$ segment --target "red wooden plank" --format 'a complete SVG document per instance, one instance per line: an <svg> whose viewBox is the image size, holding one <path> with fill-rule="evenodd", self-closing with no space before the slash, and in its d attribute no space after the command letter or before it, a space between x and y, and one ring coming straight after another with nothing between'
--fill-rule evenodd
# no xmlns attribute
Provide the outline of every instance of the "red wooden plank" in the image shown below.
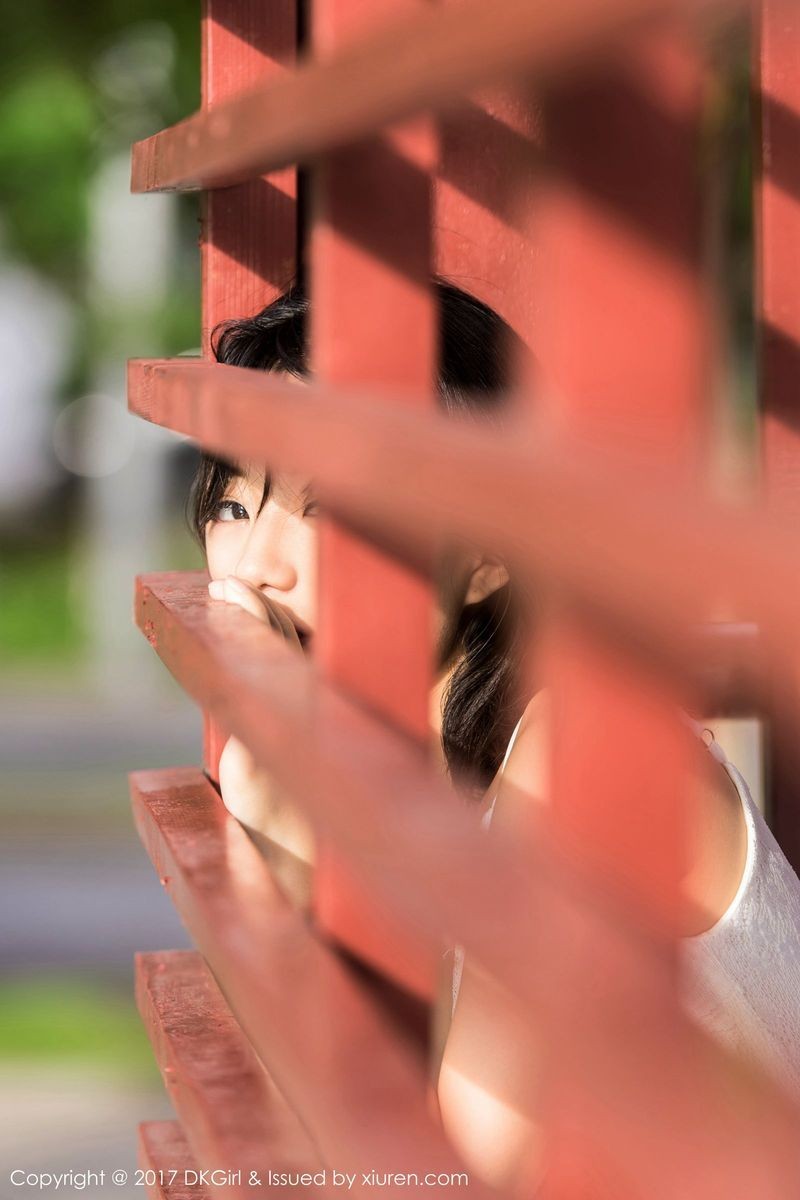
<svg viewBox="0 0 800 1200"><path fill-rule="evenodd" d="M310 247L311 315L310 355L315 378L334 386L383 384L395 388L411 406L433 407L437 351L437 312L429 281L431 273L430 207L435 141L430 122L421 119L394 129L388 138L364 140L350 150L329 155L313 169ZM429 694L433 679L433 595L427 582L353 533L322 516L319 540L319 615L315 634L316 658L325 675L423 742L430 742ZM419 0L376 0L367 11L359 0L318 0L312 11L312 42L317 57L325 61L369 25L403 11L420 9Z"/></svg>
<svg viewBox="0 0 800 1200"><path fill-rule="evenodd" d="M242 828L226 812L209 782L194 768L136 773L130 777L136 825L158 872L226 996L242 1030L329 1165L340 1170L457 1172L462 1169L428 1110L425 1059L358 984L335 953L317 941L302 915L291 908L272 882L264 862ZM480 1196L490 1194L474 1180L470 1188Z"/></svg>
<svg viewBox="0 0 800 1200"><path fill-rule="evenodd" d="M266 722L265 731L272 730L298 761L308 761L317 733L317 717L321 715L320 696L330 696L335 709L341 704L334 690L317 687L318 679L305 662L276 640L265 626L258 627L241 612L208 601L205 572L167 574L143 580L137 599L138 624L170 669L201 706L208 707L219 726L242 735L240 699L253 705L254 726ZM319 922L327 933L419 998L429 999L433 993L438 946L420 945L377 897L366 903L362 888L332 847L322 843L314 885L313 906ZM370 740L383 727L374 720L364 725L361 710L342 700L340 735L349 740L354 758L363 758L363 746L374 744L369 740L357 745L349 728L354 724ZM338 788L332 775L320 793L332 805ZM371 785L382 797L386 792L385 782L375 769L370 774ZM424 758L418 751L409 758L424 769ZM454 803L449 791L444 792L448 803ZM247 739L254 732L248 722Z"/></svg>
<svg viewBox="0 0 800 1200"><path fill-rule="evenodd" d="M540 888L550 887L558 873L548 858L544 824L535 850L481 837L474 814L455 802L449 788L413 744L315 678L312 668L270 631L238 610L210 609L201 581L193 586L178 575L142 580L137 619L162 659L188 692L212 703L310 818L357 870L374 903L406 927L411 944L438 946L444 929L449 939L463 940L514 991L537 1003L547 978L540 968L550 935L539 920ZM531 924L545 944L526 957L512 949L531 934ZM606 908L594 897L598 914Z"/></svg>
<svg viewBox="0 0 800 1200"><path fill-rule="evenodd" d="M425 809L440 870L416 892L409 885L420 864L401 846L406 861L393 895L411 921L435 927L440 922L525 999L521 1017L533 1015L546 1041L567 1021L574 1037L564 1049L563 1069L594 1132L599 1178L649 1183L652 1200L702 1200L736 1194L740 1184L759 1200L777 1200L791 1194L800 1169L800 1152L796 1136L798 1113L753 1071L735 1063L689 1025L665 992L666 963L647 937L616 920L608 895L582 884L562 871L543 843L546 858L511 844L499 828L490 840L475 830L475 853L461 874L440 850L454 840ZM131 782L137 822L155 865L260 1056L331 1163L401 1164L401 1172L430 1162L429 1132L413 1087L405 1095L397 1047L352 988L340 964L314 942L303 920L286 910L269 885L262 860L198 771L137 772ZM594 1020L575 1022L577 996L550 988L551 975L572 942L595 950L605 970L593 980ZM382 854L370 879L376 891L393 872L390 860ZM509 855L499 870L498 842ZM487 1194L473 1178L469 1187Z"/></svg>
<svg viewBox="0 0 800 1200"><path fill-rule="evenodd" d="M376 132L387 124L425 110L438 110L451 104L454 98L495 81L534 72L543 78L567 69L588 56L614 47L623 28L660 12L689 12L697 23L705 14L736 9L738 0L565 0L560 5L532 5L526 0L496 0L490 12L482 0L473 0L451 7L431 9L377 31L338 52L331 60L303 64L292 77L220 105L213 113L199 113L133 147L132 189L138 191L232 185L265 171L310 158Z"/></svg>
<svg viewBox="0 0 800 1200"><path fill-rule="evenodd" d="M295 273L297 249L296 171L290 167L230 188L205 194L202 201L201 237L201 338L204 355L209 359L211 330L222 320L248 316L260 310L284 288ZM255 0L203 0L201 94L203 112L207 112L246 88L278 80L295 66L297 21L296 0L272 0L267 6ZM227 735L204 717L204 764L211 777L217 778L219 757Z"/></svg>
<svg viewBox="0 0 800 1200"><path fill-rule="evenodd" d="M771 678L794 679L791 649L797 638L793 599L800 586L795 541L791 531L765 521L758 509L729 509L690 489L685 473L592 447L541 422L509 427L507 436L435 413L421 413L332 389L298 388L257 372L133 361L130 368L129 403L141 415L193 436L224 454L246 445L288 467L312 474L318 496L335 515L424 570L430 570L443 536L462 535L494 547L521 570L529 563L539 575L558 581L559 593L620 642L671 669L672 663L702 690L706 623L720 595L759 628L760 648L749 639L732 639L728 668L759 706L768 702ZM791 694L783 718L791 719ZM616 569L606 569L611 554Z"/></svg>
<svg viewBox="0 0 800 1200"><path fill-rule="evenodd" d="M561 174L540 205L534 220L547 264L545 280L548 297L544 364L552 383L546 394L566 427L593 446L618 445L650 463L669 462L675 483L694 497L709 442L710 403L714 393L710 288L702 273L704 219L696 154L707 77L695 54L674 35L663 33L631 42L624 60L560 92L546 108L546 137ZM663 791L630 778L630 804L626 801L622 774L632 740L620 710L619 738L593 739L583 721L581 691L585 688L587 710L595 713L607 681L609 705L621 700L640 745L650 729L662 754L647 753L642 760L676 763L676 755L663 755L664 723L645 700L654 685L643 675L633 689L603 655L593 663L584 638L573 658L571 632L564 637L564 670L574 681L576 731L566 719L559 727L559 745L568 746L563 779L612 779L620 773L620 801L612 807L619 819L609 822L609 808L590 787L566 786L563 804L576 833L582 827L589 844L621 871L626 863L644 865L643 846L626 844L621 826L622 816L642 807L646 793L654 804L638 834L659 847L661 859L648 854L640 883L651 904L675 909L681 852L683 776L669 773ZM627 208L634 219L624 226L600 198L615 190L628 198ZM558 651L553 647L554 689L561 674ZM652 719L643 725L639 709L647 709Z"/></svg>
<svg viewBox="0 0 800 1200"><path fill-rule="evenodd" d="M205 197L201 236L203 348L207 351L211 331L220 320L255 314L288 284L296 269L296 170L285 169ZM202 35L202 110L208 113L243 90L260 85L269 85L287 76L295 66L297 18L295 0L272 0L267 6L255 0L203 0Z"/></svg>
<svg viewBox="0 0 800 1200"><path fill-rule="evenodd" d="M144 1192L152 1200L211 1200L212 1193L206 1186L195 1182L199 1171L179 1122L171 1120L141 1122L138 1127L138 1165L144 1173Z"/></svg>
<svg viewBox="0 0 800 1200"><path fill-rule="evenodd" d="M440 159L435 188L435 259L437 272L476 296L498 312L535 354L537 342L535 316L542 302L538 247L530 237L520 210L520 194L524 191L531 206L536 204L537 184L543 171L540 101L527 87L485 89L473 96L455 112L444 112L439 121Z"/></svg>
<svg viewBox="0 0 800 1200"><path fill-rule="evenodd" d="M798 248L800 236L798 153L800 146L800 16L795 6L790 12L774 0L762 0L755 12L753 68L758 97L754 142L756 164L754 197L756 293L755 304L759 338L762 480L764 494L770 509L795 525L800 514L800 397L797 384L800 337L800 305L798 301ZM795 731L777 724L770 728L767 743L768 809L773 830L794 868L800 871L800 755ZM773 712L780 712L786 698L778 686L768 705Z"/></svg>
<svg viewBox="0 0 800 1200"><path fill-rule="evenodd" d="M200 955L190 951L167 951L135 955L136 1000L168 1093L200 1169L214 1173L214 1194L240 1200L247 1196L310 1194L312 1187L286 1188L263 1180L266 1165L277 1171L318 1171L323 1165L311 1140L264 1069L230 1011L223 996Z"/></svg>
<svg viewBox="0 0 800 1200"><path fill-rule="evenodd" d="M669 463L678 486L694 498L708 442L709 401L712 397L710 299L702 272L704 227L697 154L706 73L693 50L667 29L629 41L618 60L560 89L545 104L544 138L559 175L546 188L531 222L544 259L543 286L547 297L540 347L549 384L541 401L554 407L564 428L593 447L618 446L652 464ZM685 914L680 890L690 809L692 755L673 717L678 703L693 712L695 699L687 683L667 683L646 666L636 670L560 611L543 621L532 669L550 693L554 713L549 775L555 835L562 849L624 889L633 911L651 912L663 930L664 988L679 994L678 932ZM596 1129L584 1113L585 1087L565 1069L574 1028L595 1020L594 981L610 968L595 944L573 943L565 948L551 985L559 992L571 991L575 1001L547 1047L542 1101L549 1133L548 1193L592 1191L598 1176ZM642 1196L641 1180L632 1185L613 1169L614 1195L621 1200ZM653 1160L651 1177L662 1174L662 1162Z"/></svg>

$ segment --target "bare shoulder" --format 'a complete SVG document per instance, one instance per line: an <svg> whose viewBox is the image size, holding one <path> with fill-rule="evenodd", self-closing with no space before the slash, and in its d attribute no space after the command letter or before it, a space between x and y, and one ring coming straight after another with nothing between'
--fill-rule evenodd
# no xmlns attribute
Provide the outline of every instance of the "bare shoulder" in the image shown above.
<svg viewBox="0 0 800 1200"><path fill-rule="evenodd" d="M686 904L681 936L693 936L710 928L727 910L739 887L746 864L748 833L742 804L737 788L724 766L710 754L700 748L695 767L688 778L689 798L683 890ZM535 832L549 798L549 754L551 713L548 694L543 690L535 695L526 707L504 770L495 779L490 792L496 797L492 823L515 833Z"/></svg>

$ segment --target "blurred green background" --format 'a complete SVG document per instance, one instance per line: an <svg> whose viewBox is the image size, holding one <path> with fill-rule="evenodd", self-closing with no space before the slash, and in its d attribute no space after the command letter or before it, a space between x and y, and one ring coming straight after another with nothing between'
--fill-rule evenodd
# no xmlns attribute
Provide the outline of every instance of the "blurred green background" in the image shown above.
<svg viewBox="0 0 800 1200"><path fill-rule="evenodd" d="M7 12L0 47L0 667L0 816L4 825L0 851L0 1195L6 1195L6 1168L65 1170L134 1165L136 1121L170 1113L133 997L133 950L189 944L132 830L125 773L133 768L200 761L199 717L140 642L131 617L133 571L200 565L200 555L184 527L183 504L196 452L160 430L140 430L124 409L125 358L180 354L199 346L198 197L129 197L127 180L130 144L191 112L199 103L200 19L198 0L100 0L94 6L61 0L29 0Z"/></svg>
<svg viewBox="0 0 800 1200"><path fill-rule="evenodd" d="M169 255L151 291L137 278L108 297L97 258L104 240L115 234L98 228L97 208L104 196L103 175L116 160L126 162L130 144L193 111L199 104L199 6L195 0L174 0L167 5L145 0L117 0L90 5L31 0L6 23L0 53L0 252L10 284L23 274L31 289L29 328L22 333L32 352L47 343L46 352L59 359L48 381L51 405L64 408L97 389L99 371L108 361L138 355L172 355L197 346L199 338L198 202L196 196L168 198ZM27 508L20 512L11 499L0 510L0 662L74 663L87 646L87 613L69 576L81 534L81 477L62 462L50 462L49 486L27 496ZM187 556L179 528L162 530L172 554ZM119 222L118 237L128 236L123 221Z"/></svg>

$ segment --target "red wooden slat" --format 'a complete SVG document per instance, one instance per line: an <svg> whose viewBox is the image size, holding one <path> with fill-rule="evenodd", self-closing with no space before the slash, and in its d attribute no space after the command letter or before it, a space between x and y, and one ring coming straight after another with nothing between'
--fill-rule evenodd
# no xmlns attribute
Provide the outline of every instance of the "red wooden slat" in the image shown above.
<svg viewBox="0 0 800 1200"><path fill-rule="evenodd" d="M240 825L228 815L209 782L194 768L137 772L130 777L135 820L150 857L255 1051L302 1122L328 1165L343 1170L459 1172L462 1168L428 1111L426 1067L420 1048L412 1045L358 984L335 954L316 940L302 916L291 908L272 882L263 860ZM473 1180L470 1188L480 1196L491 1194Z"/></svg>
<svg viewBox="0 0 800 1200"><path fill-rule="evenodd" d="M297 251L296 169L286 168L230 188L205 194L202 201L201 238L201 337L204 356L211 358L210 335L219 321L253 315L285 287L295 272ZM268 6L253 0L203 0L201 92L205 113L246 88L278 80L295 66L297 19L295 0L272 0ZM204 764L211 777L217 778L219 757L226 738L225 731L214 727L206 715L204 723Z"/></svg>
<svg viewBox="0 0 800 1200"><path fill-rule="evenodd" d="M800 144L800 14L795 6L790 12L774 0L761 0L754 15L753 67L757 96L754 148L756 163L754 199L756 292L755 304L759 338L762 473L764 494L771 509L796 524L800 510L800 398L797 385L800 337L800 307L797 300L800 234L798 151ZM800 756L794 729L771 727L767 741L768 806L773 830L795 870L800 870ZM786 699L781 689L776 688L769 707L779 711Z"/></svg>
<svg viewBox="0 0 800 1200"><path fill-rule="evenodd" d="M546 133L552 157L563 169L543 200L534 220L547 262L545 365L553 384L546 393L565 426L592 445L624 445L643 460L669 462L677 485L684 476L690 495L695 493L709 437L710 400L713 396L711 303L703 273L701 180L696 161L705 74L694 53L676 37L665 33L631 42L625 61L564 89L547 108ZM582 830L593 849L620 869L631 863L650 904L674 907L680 858L682 776L675 771L661 790L630 779L630 801L620 798L611 811L590 788L572 785L564 789L565 818ZM632 689L604 655L594 661L584 639L573 656L571 632L551 650L555 690L562 668L573 679L576 729L562 710L558 744L567 748L562 777L587 780L620 777L620 796L624 795L623 772L630 740L622 710L617 744L605 728L603 739L593 740L580 693L585 688L587 710L595 713L607 686L610 707L620 700L638 739L652 735L663 753L664 725L646 699L653 685L643 676ZM638 833L642 844L626 844L620 822L648 800L654 802ZM599 198L615 189L627 197L636 221L624 226ZM651 713L643 725L637 707ZM581 661L587 665L584 681L579 680Z"/></svg>
<svg viewBox="0 0 800 1200"><path fill-rule="evenodd" d="M742 6L734 0L565 0L560 5L535 5L526 0L496 0L490 11L481 0L425 12L376 32L339 52L328 61L302 65L291 79L229 101L210 114L197 114L133 147L132 189L136 192L231 185L263 172L306 159L373 133L388 123L421 111L445 108L458 96L501 79L505 81L531 71L543 78L564 70L590 55L615 46L623 28L659 12L678 11L697 17Z"/></svg>
<svg viewBox="0 0 800 1200"><path fill-rule="evenodd" d="M153 1173L154 1183L148 1182L149 1176L145 1175L144 1193L152 1200L211 1200L212 1192L204 1185L194 1183L199 1169L178 1120L141 1122L138 1127L138 1165L144 1171Z"/></svg>
<svg viewBox="0 0 800 1200"><path fill-rule="evenodd" d="M753 1080L719 1077L720 1063L711 1056L705 1061L705 1048L680 1022L664 989L670 972L668 959L651 961L652 948L639 946L633 958L614 938L614 932L593 924L594 913L585 906L570 915L540 907L537 920L552 926L540 956L535 953L540 947L515 923L509 943L518 956L522 945L551 989L555 978L567 985L554 1003L553 994L542 993L542 983L509 970L501 950L488 958L494 967L505 966L508 977L534 1009L544 1010L544 1028L562 1057L559 1066L561 1095L567 1096L569 1119L567 1154L558 1159L548 1184L562 1197L567 1190L584 1193L587 1180L575 1138L576 1112L586 1125L580 1132L592 1162L591 1187L615 1198L646 1191L650 1200L676 1196L727 1196L738 1187L755 1196L783 1196L795 1185L797 1165L792 1126L796 1116L772 1105L768 1093L762 1098ZM562 633L556 644L556 676L568 708L575 713L588 751L576 765L595 769L603 766L610 742L600 748L592 741L593 723L579 724L587 717L593 685L602 700L610 678L618 693L617 721L611 724L623 749L624 735L641 729L646 736L625 760L628 789L647 785L648 750L667 747L667 757L681 755L668 715L641 723L631 718L628 686L617 665L604 664L591 644L581 645ZM208 641L204 645L194 601L179 614L183 629L176 629L175 614L157 615L148 629L154 641L174 639L166 654L202 683L199 693L211 692ZM587 996L570 949L575 943L589 946L602 972L611 972L611 986ZM578 780L558 778L568 799L576 797L574 829L584 834L594 815L591 805L582 804ZM294 773L294 782L322 791L330 781L310 763ZM593 585L573 559L568 579L574 591L591 605ZM642 1077L641 1063L647 1062L659 1077L659 1125L654 1129L652 1118L654 1091ZM244 703L259 691L253 677L259 661L268 666L279 661L268 651L255 657L247 681L251 691L235 703ZM256 728L256 719L275 714L258 702L250 724L242 723L249 739L260 744L265 732ZM359 828L361 856L369 860L376 842L374 825ZM706 575L694 593L700 615L711 598L711 575ZM486 924L463 936L469 947L486 952ZM359 812L352 813L349 826L334 812L334 834L353 836ZM196 879L187 877L182 901L186 908L196 901ZM376 863L368 864L366 897L377 882ZM294 734L317 732L312 722L295 722ZM320 799L310 801L321 825L327 813ZM357 760L358 738L345 742L354 764ZM216 685L224 692L234 680L223 672ZM655 1014L652 1029L636 1019L644 1012ZM275 724L265 740L274 739L266 759L275 759ZM610 616L620 619L619 598L615 593ZM435 930L440 911L429 915L428 931ZM289 695L300 676L285 675ZM200 664L188 665L188 655L207 656ZM215 703L225 710L231 698L217 696ZM669 891L668 864L659 883ZM778 610L764 596L767 617ZM592 422L585 412L580 423L584 431ZM677 603L672 610L673 627L680 618ZM358 767L353 765L348 779L358 781ZM338 784L348 783L347 771L339 772ZM467 909L461 919L476 918L475 910ZM413 912L414 904L404 900L406 916ZM753 1110L759 1114L758 1130L751 1119ZM342 786L339 804L350 798ZM635 538L629 538L625 552L633 550ZM659 1162L658 1177L652 1178L654 1162ZM680 641L673 631L673 655ZM787 612L782 609L778 623L785 623ZM708 1072L697 1073L698 1064L708 1066ZM357 517L361 497L351 510ZM661 614L666 626L670 606ZM285 756L290 748L284 743L279 752ZM399 873L395 882L409 886ZM575 261L581 262L580 240ZM580 502L571 515L581 515ZM597 553L593 565L597 568L601 555ZM402 842L392 848L400 854ZM767 1155L762 1157L761 1136ZM569 651L577 651L570 664ZM609 607L608 594L601 600Z"/></svg>
<svg viewBox="0 0 800 1200"><path fill-rule="evenodd" d="M318 1171L323 1165L309 1137L269 1077L234 1019L217 985L200 956L190 951L168 951L136 955L136 1000L171 1101L201 1170L216 1171L214 1193L235 1200L248 1196L311 1194L312 1187L287 1188L267 1183L262 1176L267 1165L276 1171ZM252 1170L263 1185L250 1184Z"/></svg>
<svg viewBox="0 0 800 1200"><path fill-rule="evenodd" d="M590 445L622 445L645 461L670 463L676 480L694 494L706 444L712 387L710 303L702 273L702 211L697 154L705 75L695 53L669 30L629 40L626 56L560 89L545 107L545 142L559 176L547 188L533 219L534 236L543 251L546 304L542 334L547 403L555 408L564 427ZM692 812L689 803L692 759L673 718L676 704L694 708L690 687L668 689L656 672L632 669L560 612L542 628L533 669L550 694L554 714L549 770L553 819L559 844L626 890L632 910L654 912L665 931L663 954L671 966L663 985L678 995L680 981L677 936L684 915L679 886L685 870L684 842ZM593 1191L599 1174L595 1127L585 1113L585 1086L565 1066L574 1026L594 1021L595 996L587 980L601 978L609 963L593 944L569 944L550 981L556 992L573 991L574 1004L546 1047L542 1104L548 1129L546 1196ZM642 1189L609 1164L604 1182L619 1200L641 1196ZM624 196L625 224L604 197ZM653 1160L652 1175L661 1174L662 1162ZM627 999L622 991L618 999L621 1016Z"/></svg>
<svg viewBox="0 0 800 1200"><path fill-rule="evenodd" d="M297 388L256 372L133 361L130 370L130 405L139 414L197 438L223 453L248 444L278 462L313 475L318 494L337 516L429 571L444 534L458 534L473 538L557 581L560 592L625 644L677 666L701 687L704 625L721 596L759 628L760 652L744 639L731 647L730 669L753 682L752 699L765 702L771 689L756 697L755 686L780 677L795 679L790 649L797 639L793 599L800 586L800 568L791 531L765 521L758 510L729 510L690 490L684 472L633 462L551 430L542 422L509 429L508 437L437 414L425 414L308 386L299 402Z"/></svg>
<svg viewBox="0 0 800 1200"><path fill-rule="evenodd" d="M343 701L338 706L332 689L320 691L317 678L306 661L291 653L264 628L242 618L245 614L209 602L203 573L148 577L138 595L139 624L170 669L200 704L209 704L224 727L240 730L238 694L250 708L255 725L266 733L273 729L287 750L300 764L312 761L321 710L319 695L330 695L340 712L339 738L349 739L354 763L364 755L356 740L360 729L364 745L374 745L374 735L381 727L354 706ZM314 892L314 910L324 914L320 923L329 934L418 996L431 998L440 948L410 937L379 897L365 897L357 879L350 880L335 852L327 847L321 856ZM332 773L321 796L332 812L341 791ZM417 768L426 771L424 756L400 738L400 747ZM386 784L377 765L369 777L383 808ZM443 788L445 803L454 803L447 789Z"/></svg>
<svg viewBox="0 0 800 1200"><path fill-rule="evenodd" d="M573 1038L564 1048L563 1066L592 1128L600 1179L622 1171L654 1200L709 1200L743 1192L760 1200L784 1200L800 1171L796 1113L751 1071L735 1063L689 1026L665 992L665 963L646 938L616 923L606 895L578 884L552 891L554 858L529 863L521 877L510 856L498 873L498 840L475 835L475 852L462 875L454 870L426 805L435 853L447 874L438 884L458 913L449 926L521 992L545 1039L567 1022ZM287 1070L285 1093L329 1159L381 1167L385 1161L428 1162L429 1140L413 1094L398 1098L396 1070L387 1077L386 1060L398 1054L362 1010L331 956L313 943L303 921L277 904L261 860L236 822L225 816L209 784L194 770L136 773L132 787L137 822L158 871L227 994L234 1011L275 1078ZM571 943L593 947L605 970L592 981L593 1020L575 1020L581 1001L574 991L554 992L549 981ZM409 886L416 864L401 845L404 868L394 897L417 922L447 908L438 895L430 904L431 883L417 896ZM518 953L527 920L540 937L532 959ZM373 888L392 870L384 854L372 875ZM507 914L508 943L498 935L500 913ZM526 905L523 884L538 897L535 910ZM504 846L520 862L519 846ZM652 1163L661 1165L653 1180Z"/></svg>
<svg viewBox="0 0 800 1200"><path fill-rule="evenodd" d="M365 139L350 149L327 155L313 170L310 245L311 318L310 355L315 378L334 385L389 383L407 395L407 403L431 408L437 356L437 313L429 282L431 273L431 169L435 160L435 135L429 120L419 119L395 128L388 137ZM431 743L429 692L433 681L434 595L428 582L351 531L322 515L319 524L319 610L315 635L315 658L323 674L425 744ZM387 943L383 931L352 880L348 881L330 848L321 848L315 883L315 909L322 928L350 930L359 942L370 947ZM319 0L312 8L312 46L317 59L326 60L369 27L420 7L419 0L375 0L368 10L357 0ZM416 980L417 990L430 980Z"/></svg>
<svg viewBox="0 0 800 1200"><path fill-rule="evenodd" d="M296 270L296 172L291 167L205 197L201 242L203 318L203 345L207 350L209 334L219 320L255 314L287 284ZM271 84L287 76L296 63L296 0L272 0L268 6L253 0L203 0L202 37L202 109L207 113L249 87Z"/></svg>
<svg viewBox="0 0 800 1200"><path fill-rule="evenodd" d="M394 130L387 141L366 141L346 152L330 155L314 169L310 255L311 281L311 359L315 378L334 386L387 384L406 397L408 404L432 408L437 349L437 315L429 281L431 272L430 213L434 134L427 121L418 121ZM315 641L318 663L327 676L422 741L430 741L428 696L432 680L433 597L427 583L350 532L323 518L320 524L320 607ZM313 9L315 53L325 59L364 25L363 5L352 0L320 0ZM381 0L367 20L398 11L398 0ZM419 8L418 0L401 0L400 8Z"/></svg>
<svg viewBox="0 0 800 1200"><path fill-rule="evenodd" d="M492 307L536 353L535 317L542 300L538 250L521 218L519 196L524 186L531 205L536 204L536 184L543 167L539 99L521 87L483 89L455 112L444 112L440 119L440 160L435 189L435 259L437 271Z"/></svg>
<svg viewBox="0 0 800 1200"><path fill-rule="evenodd" d="M417 747L315 678L312 667L269 630L238 610L209 604L200 578L193 586L185 577L167 575L142 579L136 618L163 661L190 694L213 705L310 818L358 868L358 874L379 910L397 916L423 963L425 947L437 947L442 935L467 942L511 990L535 998L547 981L540 968L544 950L524 957L515 952L517 921L527 937L532 930L547 941L549 934L534 917L539 903L537 888L552 885L555 868L548 860L544 826L536 835L541 839L532 865L529 849L482 837L474 813L455 803L446 782L433 771Z"/></svg>

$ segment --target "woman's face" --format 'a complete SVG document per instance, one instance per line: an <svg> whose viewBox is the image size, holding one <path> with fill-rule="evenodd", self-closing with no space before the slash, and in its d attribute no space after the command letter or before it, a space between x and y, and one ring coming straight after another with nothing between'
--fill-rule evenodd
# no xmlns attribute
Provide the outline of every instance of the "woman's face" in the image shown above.
<svg viewBox="0 0 800 1200"><path fill-rule="evenodd" d="M317 624L318 533L317 508L307 477L285 473L273 473L264 503L265 468L251 462L240 462L226 487L213 519L206 524L205 545L209 574L213 580L234 575L262 591L268 599L282 606L302 636L306 648L312 643ZM445 554L434 594L434 630L436 666L441 666L442 651L448 646L464 603L475 602L503 583L507 576L503 568L461 550Z"/></svg>
<svg viewBox="0 0 800 1200"><path fill-rule="evenodd" d="M316 506L308 490L308 480L296 475L284 473L271 475L266 498L262 504L266 476L264 468L254 463L239 462L237 472L229 481L213 517L206 525L205 546L209 573L212 579L236 576L262 591L266 597L282 606L298 630L308 636L313 635L317 621L317 547Z"/></svg>

